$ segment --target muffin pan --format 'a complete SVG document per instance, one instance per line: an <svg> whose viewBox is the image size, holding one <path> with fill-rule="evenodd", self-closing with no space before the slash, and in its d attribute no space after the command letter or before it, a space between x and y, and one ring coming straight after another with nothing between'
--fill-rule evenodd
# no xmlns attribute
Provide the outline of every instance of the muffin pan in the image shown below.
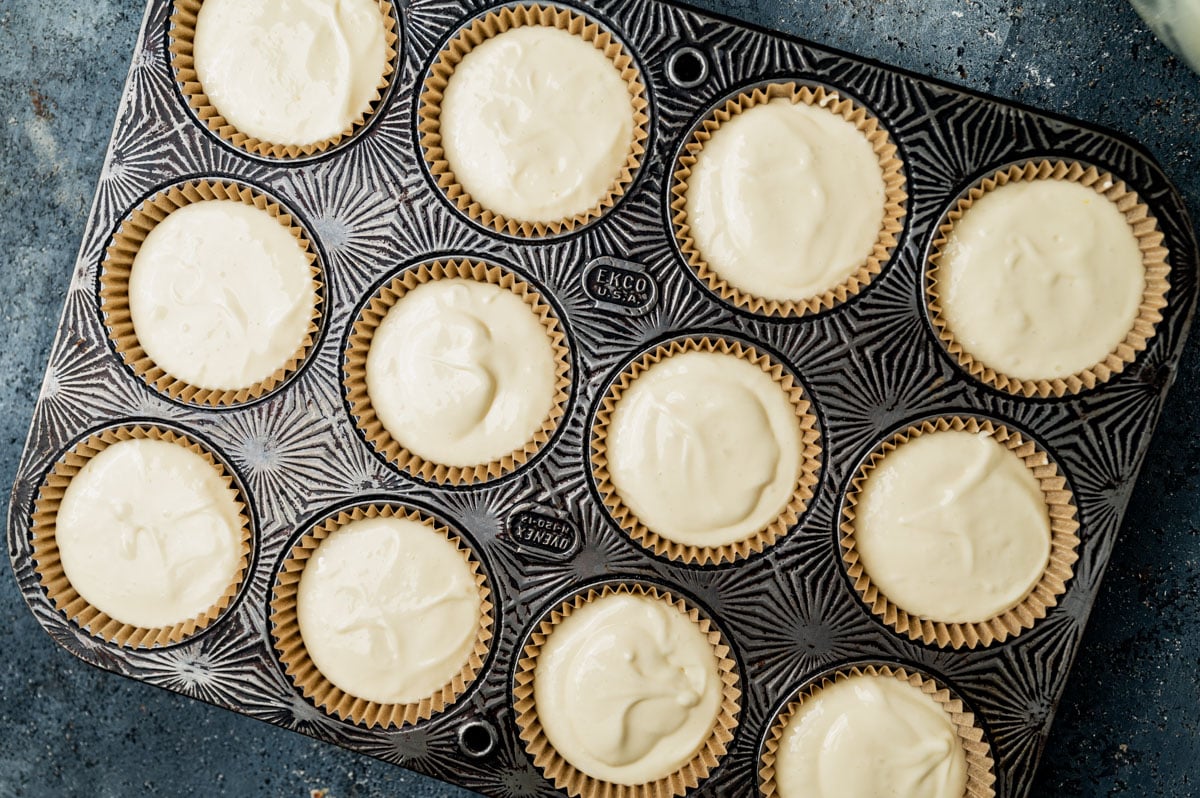
<svg viewBox="0 0 1200 798"><path fill-rule="evenodd" d="M555 609L579 595L624 583L680 597L721 630L737 668L741 699L728 750L693 791L694 795L761 795L763 756L778 718L804 690L851 668L901 669L944 686L975 720L994 761L994 780L979 793L1025 797L1184 342L1196 302L1197 251L1190 220L1178 194L1144 150L1119 136L942 85L867 61L658 0L579 1L561 6L610 30L629 54L646 90L646 151L623 196L596 218L571 230L511 231L472 217L440 188L422 147L420 96L443 47L473 20L499 7L472 0L412 0L396 5L400 32L393 78L374 115L327 151L286 157L240 148L193 111L169 50L171 0L150 1L13 493L7 535L14 572L33 614L59 645L91 664L491 795L558 795L522 740L514 691L527 643ZM1091 166L1124 180L1153 214L1169 254L1169 291L1153 338L1112 378L1044 397L1004 391L970 375L940 341L928 309L928 257L941 223L973 186L999 170L1048 159ZM731 98L769 80L838 92L879 119L904 163L906 211L895 249L869 285L829 310L783 317L740 306L710 290L682 254L673 227L674 174L696 126ZM879 445L911 427L955 417L1004 427L1045 451L1074 497L1080 542L1069 580L1044 617L1006 639L949 646L935 634L909 639L862 602L841 552L840 528L850 482ZM592 432L605 397L625 369L657 348L700 337L762 352L795 376L816 419L821 457L810 500L790 530L759 550L713 564L659 554L628 536L606 506L592 465ZM460 484L414 475L373 448L354 417L345 372L353 326L373 296L405 270L458 258L499 266L530 284L563 324L572 380L561 420L537 451L499 476ZM291 215L311 242L322 277L322 315L303 363L269 389L218 408L147 381L116 352L105 326L100 280L106 249L135 207L163 190L201 179L247 186ZM398 727L342 720L305 697L276 652L270 619L275 586L295 545L325 519L373 504L402 504L455 531L472 549L490 586L496 628L478 678L443 711ZM181 640L148 645L91 634L54 604L38 576L33 524L40 494L58 464L97 433L140 425L194 440L223 465L249 501L252 550L242 587L211 624Z"/></svg>

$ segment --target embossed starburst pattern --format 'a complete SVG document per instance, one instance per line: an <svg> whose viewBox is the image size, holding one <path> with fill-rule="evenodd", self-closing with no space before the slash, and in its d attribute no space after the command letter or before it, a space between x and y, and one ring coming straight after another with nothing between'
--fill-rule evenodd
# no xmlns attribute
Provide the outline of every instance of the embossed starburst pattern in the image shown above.
<svg viewBox="0 0 1200 798"><path fill-rule="evenodd" d="M764 684L797 684L838 661L853 658L857 653L870 648L877 633L864 613L845 601L845 588L832 566L826 565L771 574L781 606L765 611L754 597L737 609L745 615L745 625L750 631L747 647L749 658Z"/></svg>
<svg viewBox="0 0 1200 798"><path fill-rule="evenodd" d="M331 453L327 436L333 417L333 410L318 403L302 400L290 392L229 418L228 433L232 441L228 451L235 467L247 482L252 494L257 497L264 529L292 524L312 509L313 500L324 495L337 495L342 476Z"/></svg>
<svg viewBox="0 0 1200 798"><path fill-rule="evenodd" d="M262 659L269 653L259 639L247 639L243 634L230 634L232 623L189 644L165 651L140 654L140 678L153 684L211 703L234 709L258 698L265 689L259 674Z"/></svg>
<svg viewBox="0 0 1200 798"><path fill-rule="evenodd" d="M121 378L111 354L103 344L78 338L73 346L62 346L53 352L43 379L41 399L35 411L33 439L41 453L50 454L67 444L66 432L83 430L120 416L149 416L162 405L137 385Z"/></svg>
<svg viewBox="0 0 1200 798"><path fill-rule="evenodd" d="M999 674L988 672L989 679L998 675L1012 687L1007 690L986 690L978 693L976 708L988 721L993 744L1001 769L1009 771L1022 771L1036 766L1036 762L1053 716L1056 695L1065 683L1070 653L1059 647L1055 651L1015 652L999 664ZM964 690L971 691L983 674L959 678Z"/></svg>
<svg viewBox="0 0 1200 798"><path fill-rule="evenodd" d="M312 169L290 173L284 190L306 220L313 235L328 255L331 274L337 278L346 295L342 307L350 305L369 284L395 265L399 250L398 217L398 200L391 194L372 185L357 173L339 164L323 163Z"/></svg>

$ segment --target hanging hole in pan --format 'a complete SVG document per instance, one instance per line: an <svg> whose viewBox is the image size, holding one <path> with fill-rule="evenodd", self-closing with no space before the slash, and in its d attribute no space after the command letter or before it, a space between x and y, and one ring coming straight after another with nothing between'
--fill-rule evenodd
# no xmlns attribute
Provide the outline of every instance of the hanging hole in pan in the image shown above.
<svg viewBox="0 0 1200 798"><path fill-rule="evenodd" d="M491 754L497 746L497 732L491 724L483 721L471 721L461 726L458 731L458 745L463 754L474 759L481 759Z"/></svg>
<svg viewBox="0 0 1200 798"><path fill-rule="evenodd" d="M678 49L672 53L667 62L667 74L670 81L677 87L686 89L697 87L709 78L709 62L704 52L694 47L686 46Z"/></svg>

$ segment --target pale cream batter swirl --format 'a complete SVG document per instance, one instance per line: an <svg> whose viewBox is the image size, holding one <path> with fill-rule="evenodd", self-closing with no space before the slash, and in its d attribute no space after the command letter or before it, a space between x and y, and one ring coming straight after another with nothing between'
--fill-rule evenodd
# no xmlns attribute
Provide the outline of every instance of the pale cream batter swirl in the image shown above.
<svg viewBox="0 0 1200 798"><path fill-rule="evenodd" d="M213 607L235 580L240 559L243 523L236 495L219 472L200 455L182 445L162 440L134 439L114 443L89 460L68 485L57 514L55 534L65 574L73 587L86 601L119 622L142 628L170 627L193 618Z"/></svg>
<svg viewBox="0 0 1200 798"><path fill-rule="evenodd" d="M589 41L560 29L535 24L508 30L474 47L454 70L441 101L440 130L446 158L458 182L486 209L520 222L554 222L584 214L599 204L613 189L632 151L635 112L628 84L613 62Z"/></svg>
<svg viewBox="0 0 1200 798"><path fill-rule="evenodd" d="M388 51L384 16L377 0L205 0L197 17L194 45L195 70L210 102L238 131L272 144L301 146L320 143L345 131L370 108L386 71Z"/></svg>
<svg viewBox="0 0 1200 798"><path fill-rule="evenodd" d="M882 167L870 141L851 122L825 108L778 98L734 116L716 129L699 154L687 183L686 210L690 234L708 267L735 288L768 300L799 301L820 296L844 282L866 262L879 239L885 215L885 182Z"/></svg>
<svg viewBox="0 0 1200 798"><path fill-rule="evenodd" d="M323 677L352 696L384 704L415 703L438 692L466 667L478 634L482 601L472 569L459 548L443 534L418 521L392 517L357 520L338 529L320 544L303 571L297 596L298 621L305 647Z"/></svg>
<svg viewBox="0 0 1200 798"><path fill-rule="evenodd" d="M1009 377L1024 380L1066 378L1100 363L1123 341L1135 324L1146 286L1146 271L1138 240L1122 212L1112 202L1089 187L1069 180L1014 181L988 192L970 206L954 226L938 262L936 274L942 314L953 337L974 359Z"/></svg>
<svg viewBox="0 0 1200 798"><path fill-rule="evenodd" d="M137 340L150 359L172 376L198 388L214 390L242 390L263 381L285 367L304 345L318 297L307 254L292 233L267 212L231 199L195 202L173 211L149 233L137 252L129 279L129 308Z"/></svg>
<svg viewBox="0 0 1200 798"><path fill-rule="evenodd" d="M962 431L939 431L916 436L886 455L870 472L855 509L854 536L864 570L881 592L901 609L926 619L949 623L976 623L992 619L1019 604L1040 580L1048 564L1051 548L1050 514L1039 481L1021 459L989 435Z"/></svg>
<svg viewBox="0 0 1200 798"><path fill-rule="evenodd" d="M541 650L534 677L534 692L539 720L556 751L579 770L599 780L626 785L644 784L669 775L690 761L712 733L723 696L716 654L699 626L667 601L641 596L614 593L586 604L555 626Z"/></svg>
<svg viewBox="0 0 1200 798"><path fill-rule="evenodd" d="M933 699L911 685L890 675L863 675L851 677L824 688L805 700L785 728L776 760L776 783L781 798L964 798L967 781L966 755L949 714Z"/></svg>
<svg viewBox="0 0 1200 798"><path fill-rule="evenodd" d="M699 351L672 355L638 376L619 399L610 424L607 445L608 468L617 493L643 524L660 536L685 545L720 546L742 540L765 528L779 516L794 495L803 465L802 431L795 407L781 385L758 366L737 356Z"/></svg>
<svg viewBox="0 0 1200 798"><path fill-rule="evenodd" d="M529 443L541 428L555 404L557 376L556 353L546 328L532 307L512 291L490 283L458 278L447 278L424 283L409 291L392 307L374 334L367 359L366 378L371 404L391 437L411 452L434 464L466 468L494 462Z"/></svg>

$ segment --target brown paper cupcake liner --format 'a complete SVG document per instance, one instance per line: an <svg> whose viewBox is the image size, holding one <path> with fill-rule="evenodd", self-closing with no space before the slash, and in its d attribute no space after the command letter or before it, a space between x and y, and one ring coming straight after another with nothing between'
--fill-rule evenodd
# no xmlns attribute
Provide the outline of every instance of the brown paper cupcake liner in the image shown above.
<svg viewBox="0 0 1200 798"><path fill-rule="evenodd" d="M207 449L181 433L153 426L131 425L101 431L72 447L57 461L41 485L32 518L33 558L36 572L49 600L71 621L97 638L128 648L151 648L178 643L208 627L227 609L240 589L249 567L252 544L251 523L245 499L230 473ZM91 459L116 443L139 439L161 440L179 445L199 455L221 475L230 491L236 494L236 502L242 522L242 542L239 563L233 581L213 605L197 616L168 627L148 628L122 623L89 603L72 586L63 568L56 536L57 514L71 481Z"/></svg>
<svg viewBox="0 0 1200 798"><path fill-rule="evenodd" d="M960 700L934 679L901 667L865 665L857 666L817 679L802 689L796 699L787 706L776 721L765 743L760 763L760 794L765 798L773 798L779 793L776 778L776 760L786 728L805 702L824 689L851 678L865 676L896 678L916 688L939 704L950 717L956 729L966 757L967 781L964 798L994 798L996 776L993 755L974 714L968 711Z"/></svg>
<svg viewBox="0 0 1200 798"><path fill-rule="evenodd" d="M856 591L874 614L900 635L944 648L969 649L1000 643L1031 628L1057 604L1072 576L1080 543L1074 498L1057 466L1043 450L1017 432L987 420L954 416L923 422L894 435L879 447L858 470L845 499L840 540L843 560ZM1020 458L1039 481L1050 517L1051 553L1046 569L1038 582L1017 606L983 622L971 623L950 623L933 620L909 613L896 605L872 582L861 561L856 545L855 531L856 505L871 473L887 455L909 441L921 435L947 431L962 431L990 436Z"/></svg>
<svg viewBox="0 0 1200 798"><path fill-rule="evenodd" d="M563 418L571 390L570 357L562 327L553 310L532 285L499 266L465 260L433 261L403 272L379 290L362 311L354 325L345 354L344 385L356 424L375 449L397 467L425 481L461 486L481 483L518 469L545 446ZM366 365L373 337L390 310L408 293L422 284L437 280L456 278L492 284L513 292L527 303L544 326L555 353L556 370L555 399L550 412L541 427L525 445L492 462L470 467L447 466L427 460L410 451L392 437L378 417L367 390Z"/></svg>
<svg viewBox="0 0 1200 798"><path fill-rule="evenodd" d="M417 510L385 504L371 504L340 511L316 525L294 545L283 564L273 589L270 618L272 641L287 674L305 697L324 711L341 719L371 727L403 727L428 719L453 705L477 679L487 658L495 631L494 606L490 599L491 591L479 561L460 536ZM481 600L480 620L474 647L466 664L440 691L415 703L384 704L356 697L335 686L322 675L308 653L301 635L297 612L298 590L305 567L322 542L341 528L356 521L374 518L397 518L417 522L442 535L455 545L474 574Z"/></svg>
<svg viewBox="0 0 1200 798"><path fill-rule="evenodd" d="M591 447L591 464L596 485L605 506L623 530L637 542L657 555L692 564L722 564L744 559L773 545L791 529L812 500L819 477L822 452L816 418L800 384L782 365L748 345L720 338L703 337L677 340L659 346L626 368L614 382L601 404L592 428ZM720 546L699 546L682 544L662 536L644 524L620 496L608 468L607 443L612 416L622 396L639 376L667 358L689 352L704 352L731 355L755 364L772 377L788 395L799 419L802 433L803 459L801 474L791 499L779 516L762 530L737 542Z"/></svg>
<svg viewBox="0 0 1200 798"><path fill-rule="evenodd" d="M380 0L379 5L385 21L386 62L384 72L375 94L366 110L353 120L343 131L328 139L304 145L285 145L268 142L242 132L233 125L212 105L196 72L194 54L195 28L203 0L173 0L169 48L172 55L171 64L184 97L199 119L214 133L227 142L249 153L280 159L303 157L325 152L355 135L379 109L393 76L399 43L398 22L393 4Z"/></svg>
<svg viewBox="0 0 1200 798"><path fill-rule="evenodd" d="M685 146L677 164L672 191L672 220L677 243L688 264L713 293L725 300L754 313L789 318L818 313L846 301L866 288L891 258L903 229L907 198L904 166L886 129L865 109L831 89L787 82L755 87L728 100L701 123ZM705 146L721 126L746 111L779 98L823 108L853 124L869 141L879 160L885 184L885 203L883 223L872 251L858 268L840 284L820 295L801 300L781 300L759 297L734 286L709 266L692 235L687 206L688 182Z"/></svg>
<svg viewBox="0 0 1200 798"><path fill-rule="evenodd" d="M648 585L629 583L592 588L569 599L547 616L532 633L519 661L514 684L514 708L519 734L535 764L558 789L582 798L672 798L683 795L698 785L717 765L728 749L739 721L741 692L737 667L729 646L718 629L685 601L664 590ZM534 676L542 648L556 626L585 605L613 595L630 595L662 601L672 606L696 623L706 635L718 659L718 668L722 681L723 700L712 732L692 760L673 773L652 782L636 785L621 785L597 779L577 769L559 754L550 742L541 723L534 695Z"/></svg>
<svg viewBox="0 0 1200 798"><path fill-rule="evenodd" d="M1134 362L1155 335L1167 302L1169 287L1169 253L1155 217L1135 192L1114 176L1078 162L1041 160L1012 165L993 174L971 188L947 215L941 224L930 251L927 275L926 298L932 322L943 346L971 376L1002 391L1029 398L1059 397L1091 389L1110 380ZM1010 377L976 359L956 338L943 312L938 277L939 263L954 226L974 203L989 192L1014 181L1061 180L1075 182L1090 188L1113 203L1125 215L1142 253L1146 274L1146 283L1137 318L1124 340L1098 364L1065 378L1028 380Z"/></svg>
<svg viewBox="0 0 1200 798"><path fill-rule="evenodd" d="M200 180L170 187L147 199L127 216L114 236L102 265L100 277L101 306L108 334L117 352L135 374L153 388L173 399L191 404L212 407L227 407L259 398L278 387L305 361L312 349L319 331L323 281L316 260L315 248L305 232L277 202L248 187L231 182ZM275 219L293 235L308 259L317 297L308 329L300 347L281 368L264 380L246 388L231 390L199 388L168 373L150 358L139 341L130 311L129 285L134 263L141 246L153 229L173 212L187 205L212 200L237 201L265 212Z"/></svg>
<svg viewBox="0 0 1200 798"><path fill-rule="evenodd" d="M597 23L575 12L550 5L521 4L496 9L472 21L448 43L432 66L420 97L418 130L425 160L435 181L450 201L473 220L498 232L529 238L565 233L590 223L611 209L626 192L640 166L649 132L647 91L637 67L621 43ZM549 223L512 219L484 207L473 198L457 179L442 147L441 106L445 90L455 69L472 50L487 40L514 28L534 25L557 28L575 35L592 44L612 61L627 83L634 112L634 130L626 163L606 196L586 212Z"/></svg>

